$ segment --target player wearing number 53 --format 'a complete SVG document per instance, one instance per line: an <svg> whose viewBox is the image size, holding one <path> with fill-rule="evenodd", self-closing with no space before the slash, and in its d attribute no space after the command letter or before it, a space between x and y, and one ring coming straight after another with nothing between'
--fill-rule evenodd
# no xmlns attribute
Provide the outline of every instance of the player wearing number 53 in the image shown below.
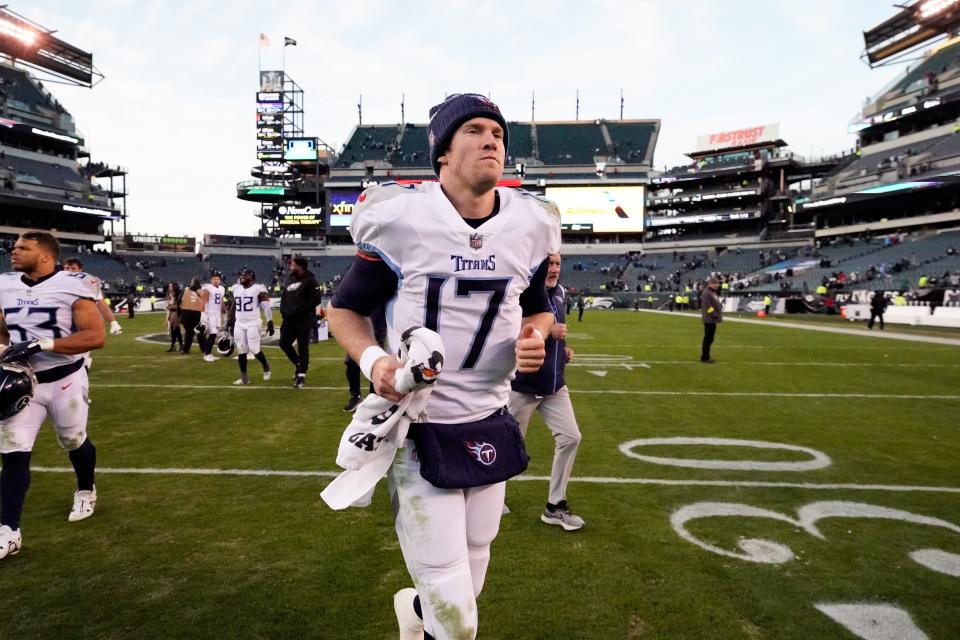
<svg viewBox="0 0 960 640"><path fill-rule="evenodd" d="M431 109L429 129L430 158L440 182L405 185L387 183L364 191L355 208L350 232L360 251L336 292L328 312L332 332L384 399L399 400L394 378L401 361L377 346L368 317L377 306L386 302L389 350L396 354L403 331L420 325L439 333L445 348L444 366L424 409L429 421L412 424L406 446L400 450L389 473L396 528L403 556L415 589L401 589L393 599L402 639L474 639L478 620L476 599L484 583L492 542L498 532L506 479L527 461L517 423L506 410L513 372L539 370L544 358L544 339L553 321L546 289L547 256L560 250L560 227L557 206L525 191L496 187L504 168L509 129L498 107L484 96L458 93ZM446 447L439 480L434 445Z"/></svg>
<svg viewBox="0 0 960 640"><path fill-rule="evenodd" d="M0 364L19 363L29 368L21 370L34 374L32 399L25 403L23 397L11 398L4 390L8 381L18 371L0 370L0 452L2 459L0 478L0 559L19 552L22 543L20 521L29 484L31 451L39 429L47 416L51 418L60 445L68 452L78 478L78 487L68 521L82 520L93 514L96 503L94 480L96 451L86 432L88 412L88 381L83 354L102 347L105 340L103 319L96 306L97 294L87 274L56 270L60 247L55 237L48 232L27 232L18 238L11 254L12 272L0 275L0 342L11 345L0 353Z"/></svg>

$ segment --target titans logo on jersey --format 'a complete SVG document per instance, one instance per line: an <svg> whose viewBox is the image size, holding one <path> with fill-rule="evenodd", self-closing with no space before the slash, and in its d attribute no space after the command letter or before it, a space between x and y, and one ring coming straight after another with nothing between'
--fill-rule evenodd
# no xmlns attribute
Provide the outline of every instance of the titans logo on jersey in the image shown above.
<svg viewBox="0 0 960 640"><path fill-rule="evenodd" d="M95 302L98 297L98 291L91 283L91 276L82 272L58 271L38 281L30 281L22 273L12 272L0 275L0 306L11 344L36 339L57 339L73 334L73 305L77 300L86 299ZM30 364L36 372L72 362L83 356L41 352L30 357Z"/></svg>

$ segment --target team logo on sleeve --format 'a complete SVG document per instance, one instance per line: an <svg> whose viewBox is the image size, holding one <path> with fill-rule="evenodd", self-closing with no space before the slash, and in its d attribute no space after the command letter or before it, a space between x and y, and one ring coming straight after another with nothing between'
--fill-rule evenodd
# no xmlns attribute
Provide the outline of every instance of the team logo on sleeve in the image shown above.
<svg viewBox="0 0 960 640"><path fill-rule="evenodd" d="M483 245L483 238L482 234L478 233L470 234L469 241L469 245L471 249L476 250L480 250Z"/></svg>
<svg viewBox="0 0 960 640"><path fill-rule="evenodd" d="M464 441L468 451L472 457L485 466L490 466L495 462L497 455L496 448L491 444L486 442L468 441Z"/></svg>

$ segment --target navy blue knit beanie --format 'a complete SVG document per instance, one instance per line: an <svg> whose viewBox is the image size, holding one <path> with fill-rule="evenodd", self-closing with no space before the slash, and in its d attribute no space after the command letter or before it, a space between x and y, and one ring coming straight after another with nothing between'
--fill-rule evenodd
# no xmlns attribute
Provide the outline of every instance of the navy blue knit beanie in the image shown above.
<svg viewBox="0 0 960 640"><path fill-rule="evenodd" d="M439 177L440 167L437 159L445 153L455 132L461 124L475 117L483 117L491 119L499 123L503 129L503 146L506 154L508 139L508 129L507 124L497 105L483 95L466 93L449 95L442 103L431 108L429 112L430 120L428 127L429 135L430 161L435 172Z"/></svg>

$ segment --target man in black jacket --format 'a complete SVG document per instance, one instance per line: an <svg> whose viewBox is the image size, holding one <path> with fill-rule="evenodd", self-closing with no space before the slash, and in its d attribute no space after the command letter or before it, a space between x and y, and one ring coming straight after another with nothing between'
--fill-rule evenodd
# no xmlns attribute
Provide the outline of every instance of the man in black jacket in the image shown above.
<svg viewBox="0 0 960 640"><path fill-rule="evenodd" d="M316 308L322 302L318 283L315 277L307 268L307 259L297 256L290 261L290 274L282 291L280 309L283 322L281 326L279 345L296 368L294 388L303 388L309 363L309 344L312 328L316 320ZM298 348L292 347L295 340Z"/></svg>

